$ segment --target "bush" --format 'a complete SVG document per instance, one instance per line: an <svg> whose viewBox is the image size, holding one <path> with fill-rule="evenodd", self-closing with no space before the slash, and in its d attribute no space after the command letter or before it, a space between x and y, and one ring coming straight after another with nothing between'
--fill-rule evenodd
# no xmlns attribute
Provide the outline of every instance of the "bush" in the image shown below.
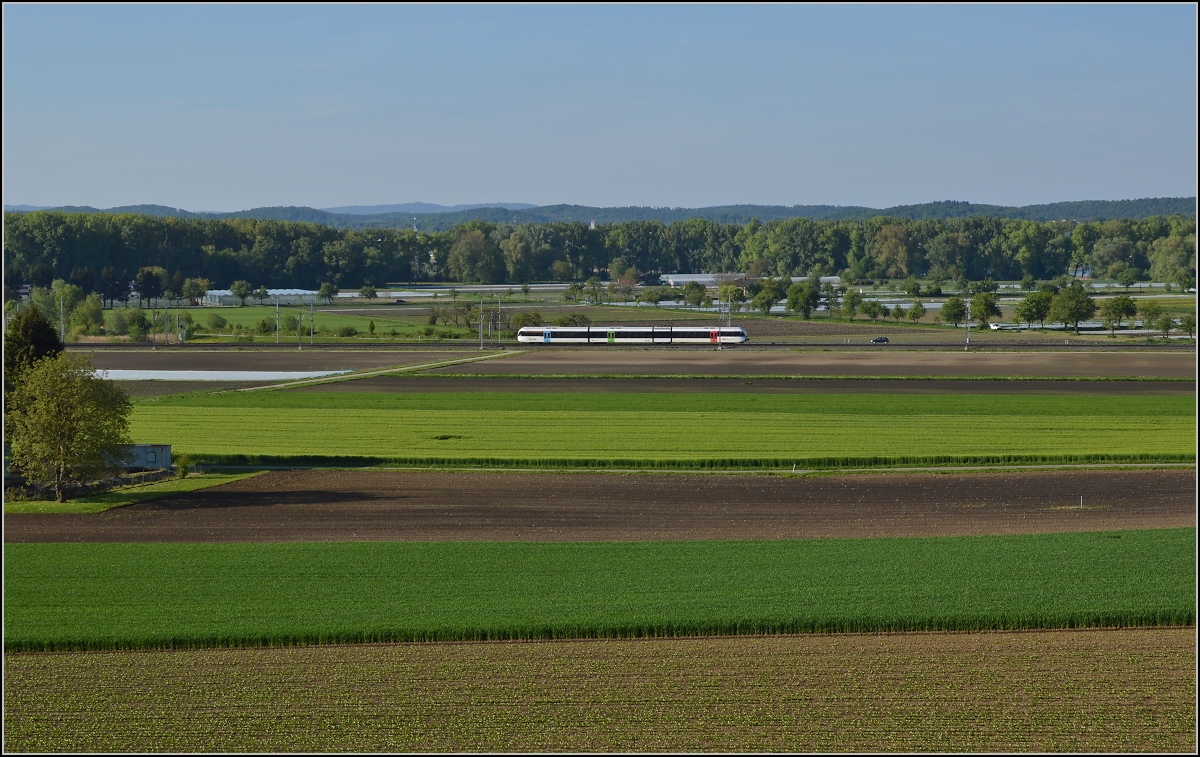
<svg viewBox="0 0 1200 757"><path fill-rule="evenodd" d="M289 314L283 317L281 325L281 330L285 332L292 333L296 332L300 327L300 319L295 315Z"/></svg>
<svg viewBox="0 0 1200 757"><path fill-rule="evenodd" d="M257 325L258 332L265 335L275 333L276 323L274 319L270 317L265 317L259 321Z"/></svg>
<svg viewBox="0 0 1200 757"><path fill-rule="evenodd" d="M515 332L522 328L540 326L544 323L542 317L538 311L522 311L511 316L510 321L510 329Z"/></svg>
<svg viewBox="0 0 1200 757"><path fill-rule="evenodd" d="M340 326L334 332L337 337L353 337L357 336L358 332L356 328L352 326Z"/></svg>
<svg viewBox="0 0 1200 757"><path fill-rule="evenodd" d="M205 322L208 329L216 331L227 326L227 321L223 317L216 313L209 313L206 318Z"/></svg>
<svg viewBox="0 0 1200 757"><path fill-rule="evenodd" d="M421 333L423 336L430 337L435 334L435 329L431 326L427 326L422 329Z"/></svg>
<svg viewBox="0 0 1200 757"><path fill-rule="evenodd" d="M176 456L175 460L176 464L177 477L181 479L186 478L190 470L191 464L189 456L180 454Z"/></svg>
<svg viewBox="0 0 1200 757"><path fill-rule="evenodd" d="M553 321L553 325L558 326L590 326L591 322L587 316L581 313L572 313L561 317Z"/></svg>

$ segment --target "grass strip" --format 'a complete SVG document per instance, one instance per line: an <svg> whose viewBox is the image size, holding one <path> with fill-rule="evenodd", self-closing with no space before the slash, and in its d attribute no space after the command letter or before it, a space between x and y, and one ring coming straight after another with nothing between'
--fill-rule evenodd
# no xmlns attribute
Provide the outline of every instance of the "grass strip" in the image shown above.
<svg viewBox="0 0 1200 757"><path fill-rule="evenodd" d="M830 470L908 466L924 468L962 466L1126 464L1195 464L1196 456L1190 453L1164 454L999 455L879 456L800 458L706 458L684 459L642 458L530 458L476 457L394 457L347 455L198 454L193 457L197 462L212 466L315 467L334 467L357 468L377 467L426 468L433 467L522 469L534 464L541 468L556 469L637 470L784 470L793 467L803 470Z"/></svg>
<svg viewBox="0 0 1200 757"><path fill-rule="evenodd" d="M195 491L243 479L258 474L258 472L238 473L216 473L194 474L185 479L170 479L152 483L119 488L106 492L78 498L64 503L37 500L25 501L4 501L4 514L33 513L37 514L56 513L98 513L114 508L175 494Z"/></svg>
<svg viewBox="0 0 1200 757"><path fill-rule="evenodd" d="M596 543L12 544L5 547L5 649L9 651L241 646L441 640L534 639L824 632L862 632L1183 625L1195 623L1195 528L1074 534L846 540Z"/></svg>

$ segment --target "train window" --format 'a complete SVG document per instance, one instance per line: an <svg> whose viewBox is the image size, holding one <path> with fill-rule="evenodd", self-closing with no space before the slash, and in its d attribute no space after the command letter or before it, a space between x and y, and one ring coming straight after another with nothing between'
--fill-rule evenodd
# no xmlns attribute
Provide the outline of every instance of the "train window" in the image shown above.
<svg viewBox="0 0 1200 757"><path fill-rule="evenodd" d="M649 331L627 331L625 332L618 332L618 337L632 339L653 339L653 332Z"/></svg>
<svg viewBox="0 0 1200 757"><path fill-rule="evenodd" d="M589 335L587 329L558 329L553 332L554 336L561 339L587 339Z"/></svg>

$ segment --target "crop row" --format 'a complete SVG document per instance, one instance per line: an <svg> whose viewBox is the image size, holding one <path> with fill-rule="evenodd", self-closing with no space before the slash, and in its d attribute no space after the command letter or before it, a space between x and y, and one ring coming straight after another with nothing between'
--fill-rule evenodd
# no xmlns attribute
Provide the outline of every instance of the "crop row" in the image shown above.
<svg viewBox="0 0 1200 757"><path fill-rule="evenodd" d="M5 550L5 644L7 650L236 646L424 640L461 640L920 630L965 630L1190 624L1195 622L1195 528L1166 530L989 537L723 542L551 543L52 544L9 544Z"/></svg>
<svg viewBox="0 0 1200 757"><path fill-rule="evenodd" d="M500 751L792 751L1195 752L1195 629L1159 628L986 634L913 634L723 637L537 643L364 645L5 655L5 752Z"/></svg>

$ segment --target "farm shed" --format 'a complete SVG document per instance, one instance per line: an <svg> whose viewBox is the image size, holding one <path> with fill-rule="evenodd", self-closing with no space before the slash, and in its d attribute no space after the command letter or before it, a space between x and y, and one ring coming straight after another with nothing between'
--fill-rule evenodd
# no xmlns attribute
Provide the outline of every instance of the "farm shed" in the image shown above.
<svg viewBox="0 0 1200 757"><path fill-rule="evenodd" d="M131 470L154 470L171 468L171 445L140 444L126 445L126 469Z"/></svg>

